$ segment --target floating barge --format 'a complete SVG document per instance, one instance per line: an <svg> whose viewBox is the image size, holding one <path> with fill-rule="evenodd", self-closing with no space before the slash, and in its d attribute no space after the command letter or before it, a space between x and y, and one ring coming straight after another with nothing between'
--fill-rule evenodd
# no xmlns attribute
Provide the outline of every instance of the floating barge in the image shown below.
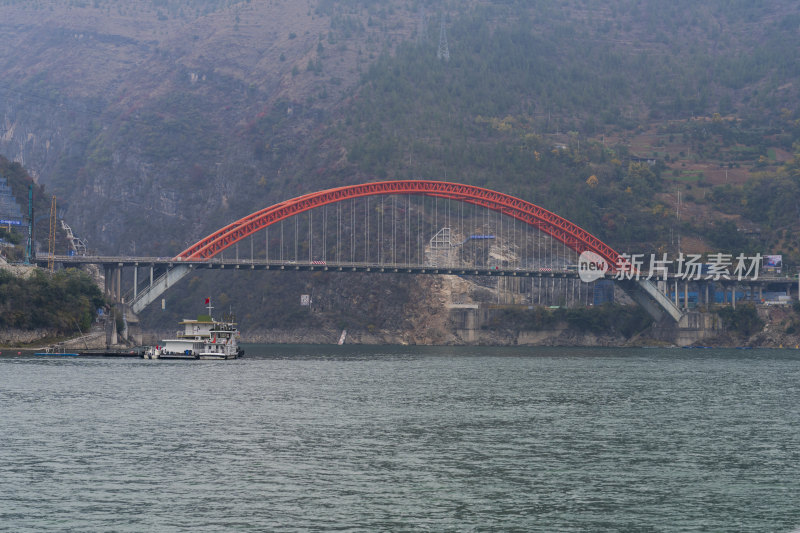
<svg viewBox="0 0 800 533"><path fill-rule="evenodd" d="M215 320L211 315L212 306L208 297L205 302L208 309L208 315L201 315L196 319L185 319L179 323L184 329L177 332L176 338L162 340L160 344L146 348L141 356L146 359L236 359L244 354L244 350L238 346L239 333L232 314L222 320Z"/></svg>

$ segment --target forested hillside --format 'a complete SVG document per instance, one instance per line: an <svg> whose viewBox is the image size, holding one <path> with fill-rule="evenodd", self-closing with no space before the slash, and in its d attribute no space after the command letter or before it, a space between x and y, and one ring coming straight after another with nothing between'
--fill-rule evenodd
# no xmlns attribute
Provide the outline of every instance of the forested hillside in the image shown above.
<svg viewBox="0 0 800 533"><path fill-rule="evenodd" d="M101 0L64 2L1 0L0 5L0 66L6 74L0 84L0 154L23 164L59 201L66 221L99 252L171 256L200 237L252 211L310 191L373 179L421 177L477 184L517 195L568 217L623 251L719 250L784 254L787 264L800 263L797 209L800 64L795 60L800 38L800 5L794 2L609 0L527 1L274 0L270 1ZM312 284L323 292L340 293L339 280L298 278L274 290L292 304L303 287ZM212 275L183 290L182 300L213 289L221 281ZM231 287L226 297L257 307L276 303L255 301L250 289ZM437 58L441 21L448 32L449 61ZM278 319L267 311L251 313L256 326ZM361 289L374 292L384 281L358 280ZM411 281L396 280L396 294L409 294ZM254 281L266 294L271 281Z"/></svg>
<svg viewBox="0 0 800 533"><path fill-rule="evenodd" d="M349 108L335 134L350 140L348 158L354 170L384 177L448 176L533 199L583 225L621 247L659 248L677 234L696 237L717 248L758 246L737 235L736 224L718 213L739 214L758 224L769 245L778 245L770 220L781 219L781 225L798 223L791 195L771 193L776 188L786 188L782 166L790 157L798 137L797 78L799 71L792 50L800 38L797 14L777 18L771 11L746 5L680 4L620 5L610 11L571 8L522 10L518 7L484 7L455 21L450 32L451 61L439 61L432 45L407 43L392 57L384 57L365 74L358 101ZM747 184L742 188L715 182L711 173L690 170L697 163L725 169ZM674 218L679 190L689 213L695 208L702 216L682 220ZM781 251L796 253L796 241ZM641 158L652 158L654 166L641 162ZM651 143L641 151L642 137Z"/></svg>
<svg viewBox="0 0 800 533"><path fill-rule="evenodd" d="M104 300L100 291L89 275L73 269L59 272L52 276L37 271L29 278L16 277L5 270L0 270L0 327L5 328L33 329L40 328L62 334L74 334L79 331L88 331L91 326L99 308L104 305Z"/></svg>

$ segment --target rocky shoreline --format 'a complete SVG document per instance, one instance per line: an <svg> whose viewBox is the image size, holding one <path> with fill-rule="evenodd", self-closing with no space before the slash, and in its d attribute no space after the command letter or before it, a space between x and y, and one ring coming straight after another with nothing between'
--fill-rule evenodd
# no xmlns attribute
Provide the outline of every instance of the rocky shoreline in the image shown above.
<svg viewBox="0 0 800 533"><path fill-rule="evenodd" d="M41 343L58 338L57 332L53 330L41 329L29 330L25 330L13 328L2 328L0 331L0 346L5 347L20 347L30 345L37 343Z"/></svg>
<svg viewBox="0 0 800 533"><path fill-rule="evenodd" d="M598 334L569 328L566 324L557 324L548 329L533 330L491 329L460 330L446 327L426 328L421 330L351 329L347 331L346 344L378 345L520 346L577 347L656 347L673 345L657 339L650 329L629 339L621 335ZM764 321L764 328L747 337L734 331L722 330L718 335L693 343L698 346L765 348L800 348L800 321L791 307L759 308L759 315ZM55 331L43 329L27 330L4 328L0 330L0 347L13 348L54 345L75 349L99 349L125 346L108 346L103 331L93 331L87 335L68 338L58 337ZM337 344L342 332L331 327L323 328L292 328L242 331L242 342L260 344ZM150 345L170 335L171 331L143 332L141 344Z"/></svg>
<svg viewBox="0 0 800 533"><path fill-rule="evenodd" d="M548 329L536 330L520 330L489 328L481 328L473 330L461 330L444 326L410 331L400 331L384 329L365 331L354 329L348 330L346 343L353 344L379 345L384 344L396 345L511 346L614 347L660 347L674 345L658 338L652 328L630 338L621 335L601 334L577 330L562 322ZM705 346L725 348L800 348L800 318L791 306L763 306L758 309L758 315L764 324L760 330L748 336L736 331L722 329L714 336L695 342L692 346ZM276 329L242 332L242 342L270 344L336 344L341 332L332 328L321 329L295 328L291 329Z"/></svg>

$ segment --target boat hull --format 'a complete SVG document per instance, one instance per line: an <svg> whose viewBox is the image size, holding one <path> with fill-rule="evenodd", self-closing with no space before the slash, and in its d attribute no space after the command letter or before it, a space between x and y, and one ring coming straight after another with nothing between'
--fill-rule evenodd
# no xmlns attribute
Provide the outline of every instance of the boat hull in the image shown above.
<svg viewBox="0 0 800 533"><path fill-rule="evenodd" d="M175 354L162 354L158 356L159 359L176 360L197 360L199 356L195 355Z"/></svg>
<svg viewBox="0 0 800 533"><path fill-rule="evenodd" d="M143 353L142 357L145 359L156 359L179 360L194 360L198 359L198 356L194 354L163 353L156 351L150 351L148 350Z"/></svg>
<svg viewBox="0 0 800 533"><path fill-rule="evenodd" d="M199 359L204 360L221 360L234 359L238 356L236 354L230 355L215 353L202 353L199 355Z"/></svg>

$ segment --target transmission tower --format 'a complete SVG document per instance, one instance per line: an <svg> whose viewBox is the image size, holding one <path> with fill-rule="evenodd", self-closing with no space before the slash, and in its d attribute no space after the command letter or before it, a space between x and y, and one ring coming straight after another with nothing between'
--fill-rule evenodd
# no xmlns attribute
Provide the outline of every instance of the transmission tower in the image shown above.
<svg viewBox="0 0 800 533"><path fill-rule="evenodd" d="M449 61L450 57L449 48L448 46L446 32L444 16L443 16L441 21L440 32L439 45L437 53L437 58L445 61Z"/></svg>

